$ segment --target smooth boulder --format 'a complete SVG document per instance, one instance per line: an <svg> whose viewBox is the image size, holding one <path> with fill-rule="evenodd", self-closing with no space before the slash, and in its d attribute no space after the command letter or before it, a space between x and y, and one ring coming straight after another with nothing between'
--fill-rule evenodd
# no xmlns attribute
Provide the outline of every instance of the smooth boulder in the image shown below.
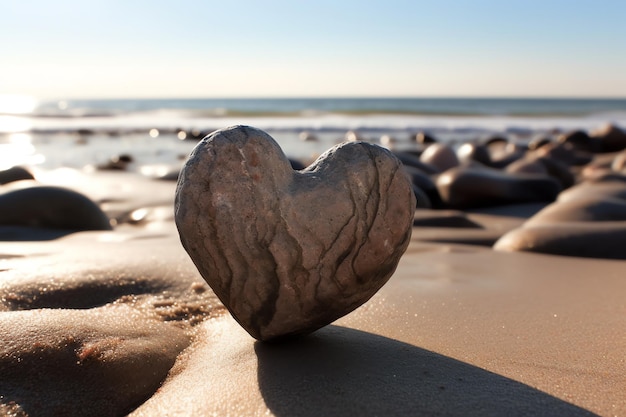
<svg viewBox="0 0 626 417"><path fill-rule="evenodd" d="M611 152L620 151L626 149L626 133L618 127L612 124L607 124L592 132L590 136L600 143L600 148L602 152Z"/></svg>
<svg viewBox="0 0 626 417"><path fill-rule="evenodd" d="M592 197L575 199L564 202L556 202L547 206L528 220L524 226L542 224L550 224L566 222L582 222L597 221L601 222L612 221L626 221L626 200L602 197Z"/></svg>
<svg viewBox="0 0 626 417"><path fill-rule="evenodd" d="M626 242L626 186L623 182L610 180L606 182L586 182L573 187L560 194L557 201L547 206L530 218L520 227L501 237L494 245L494 249L505 251L524 251L567 256L616 259L626 259L626 253L623 249Z"/></svg>
<svg viewBox="0 0 626 417"><path fill-rule="evenodd" d="M437 177L437 185L440 195L444 203L450 207L459 209L521 203L538 202L553 202L562 188L558 181L548 176L536 175L515 175L488 168L457 167L449 170Z"/></svg>
<svg viewBox="0 0 626 417"><path fill-rule="evenodd" d="M374 295L390 278L409 243L416 203L410 180L402 168L401 162L384 148L362 142L348 142L332 148L305 170L294 171L277 143L263 131L248 126L234 126L213 133L201 141L192 152L181 173L175 197L175 218L182 243L201 274L233 316L252 336L260 340L270 340L307 333L318 329L355 309Z"/></svg>
<svg viewBox="0 0 626 417"><path fill-rule="evenodd" d="M475 143L466 143L459 147L456 153L459 161L462 163L466 163L471 161L475 161L487 166L491 166L491 157L489 151L487 147L483 145Z"/></svg>
<svg viewBox="0 0 626 417"><path fill-rule="evenodd" d="M592 159L589 153L577 150L569 143L551 143L541 147L536 151L534 151L535 155L559 161L570 166L581 166L589 163Z"/></svg>
<svg viewBox="0 0 626 417"><path fill-rule="evenodd" d="M23 180L30 180L34 179L34 178L31 172L25 168L19 166L16 166L0 171L0 185L3 185L12 182Z"/></svg>
<svg viewBox="0 0 626 417"><path fill-rule="evenodd" d="M20 226L67 230L73 231L96 230L112 230L109 218L99 207L99 206L87 197L75 191L59 187L47 186L36 186L12 191L0 195L0 225Z"/></svg>
<svg viewBox="0 0 626 417"><path fill-rule="evenodd" d="M562 134L558 136L557 141L558 143L567 144L578 150L590 152L597 152L601 147L600 141L596 139L589 136L587 132L580 130L574 130Z"/></svg>
<svg viewBox="0 0 626 417"><path fill-rule="evenodd" d="M626 221L617 221L613 222L567 222L561 223L532 225L515 229L502 236L494 245L494 249L500 251L523 251L555 255L626 260L626 252L624 248L626 241Z"/></svg>
<svg viewBox="0 0 626 417"><path fill-rule="evenodd" d="M537 157L532 155L525 158L520 159L510 164L506 167L505 171L512 174L537 174L548 175L559 181L564 189L572 186L575 182L575 177L570 171L567 165L557 160L544 157Z"/></svg>
<svg viewBox="0 0 626 417"><path fill-rule="evenodd" d="M586 181L576 185L566 190L559 194L558 199L559 202L564 202L579 199L595 198L616 199L626 199L626 182L620 177L609 179L610 180L593 182L594 181Z"/></svg>
<svg viewBox="0 0 626 417"><path fill-rule="evenodd" d="M460 164L459 160L454 150L450 146L439 143L434 143L426 148L420 157L420 161L426 164L436 167L439 172L443 172Z"/></svg>
<svg viewBox="0 0 626 417"><path fill-rule="evenodd" d="M414 188L421 190L421 194L425 194L431 207L436 208L442 207L442 202L436 185L432 178L421 171L413 167L404 165L404 169L410 177ZM426 207L422 202L418 195L418 207Z"/></svg>

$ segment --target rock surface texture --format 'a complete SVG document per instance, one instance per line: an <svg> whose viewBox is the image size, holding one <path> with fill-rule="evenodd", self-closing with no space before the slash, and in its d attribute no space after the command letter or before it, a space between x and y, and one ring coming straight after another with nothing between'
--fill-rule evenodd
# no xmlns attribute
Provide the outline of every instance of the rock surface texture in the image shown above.
<svg viewBox="0 0 626 417"><path fill-rule="evenodd" d="M192 153L181 173L176 193L176 221L182 243L202 275L234 317L252 336L262 341L311 332L324 326L355 309L369 299L387 282L408 245L416 202L410 183L397 158L384 148L360 142L345 143L332 148L305 170L294 171L277 143L263 131L244 126L236 126L215 132L201 141Z"/></svg>

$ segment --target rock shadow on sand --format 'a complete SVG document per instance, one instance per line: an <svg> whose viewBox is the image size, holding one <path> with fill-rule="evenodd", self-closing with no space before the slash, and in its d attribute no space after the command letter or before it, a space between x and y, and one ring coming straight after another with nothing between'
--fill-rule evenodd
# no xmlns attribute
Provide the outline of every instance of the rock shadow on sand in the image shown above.
<svg viewBox="0 0 626 417"><path fill-rule="evenodd" d="M287 342L272 344L257 342L254 347L258 358L258 380L260 391L269 409L277 416L497 416L594 416L595 414L521 383L451 358L395 340L365 332L336 326L329 326L308 337Z"/></svg>

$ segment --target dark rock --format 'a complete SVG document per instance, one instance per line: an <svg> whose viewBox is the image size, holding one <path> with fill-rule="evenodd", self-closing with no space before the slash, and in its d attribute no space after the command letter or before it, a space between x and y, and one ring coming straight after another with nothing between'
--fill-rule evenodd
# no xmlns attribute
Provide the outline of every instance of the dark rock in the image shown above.
<svg viewBox="0 0 626 417"><path fill-rule="evenodd" d="M571 187L575 182L575 177L569 170L568 166L557 160L543 157L530 156L509 164L506 168L506 172L514 174L529 174L548 175L558 180L561 184L563 189Z"/></svg>
<svg viewBox="0 0 626 417"><path fill-rule="evenodd" d="M508 231L520 226L524 221L537 213L551 203L547 202L535 202L533 203L522 203L476 208L466 210L467 213L474 215L479 215L496 216L510 220L506 223L511 223L510 219L524 220L512 227L508 227Z"/></svg>
<svg viewBox="0 0 626 417"><path fill-rule="evenodd" d="M589 152L596 152L600 150L600 142L596 139L591 137L585 132L580 130L576 130L565 133L558 136L557 141L559 143L567 144L571 145L573 149Z"/></svg>
<svg viewBox="0 0 626 417"><path fill-rule="evenodd" d="M18 166L15 166L8 169L0 171L0 184L6 184L12 182L23 180L30 180L35 179L30 171L22 167Z"/></svg>
<svg viewBox="0 0 626 417"><path fill-rule="evenodd" d="M517 152L511 154L503 155L493 158L490 165L492 168L501 169L505 168L509 165L523 158L526 155L522 152Z"/></svg>
<svg viewBox="0 0 626 417"><path fill-rule="evenodd" d="M0 225L6 225L23 226L77 231L90 230L112 230L109 219L95 203L85 196L72 190L56 187L38 186L8 192L0 196Z"/></svg>
<svg viewBox="0 0 626 417"><path fill-rule="evenodd" d="M626 149L626 133L615 125L608 124L597 130L592 132L590 136L600 142L600 148L602 152L614 152Z"/></svg>
<svg viewBox="0 0 626 417"><path fill-rule="evenodd" d="M290 158L289 159L290 164L293 170L301 170L306 168L306 165L305 165L300 161L296 159Z"/></svg>
<svg viewBox="0 0 626 417"><path fill-rule="evenodd" d="M541 157L536 159L544 166L548 174L558 180L561 184L563 189L566 189L574 185L576 181L575 177L566 164L565 164L560 161L549 158Z"/></svg>
<svg viewBox="0 0 626 417"><path fill-rule="evenodd" d="M490 166L494 168L501 169L516 161L525 157L526 155L526 150L512 143L508 143L503 146L491 146L488 148L490 155L490 159L491 161Z"/></svg>
<svg viewBox="0 0 626 417"><path fill-rule="evenodd" d="M420 157L424 150L422 147L418 148L404 149L402 152L404 153L415 157L418 158Z"/></svg>
<svg viewBox="0 0 626 417"><path fill-rule="evenodd" d="M115 156L111 157L107 162L99 165L96 167L100 170L126 170L131 163L134 162L134 158L131 155L125 154Z"/></svg>
<svg viewBox="0 0 626 417"><path fill-rule="evenodd" d="M494 250L505 251L524 251L555 255L626 260L626 252L623 247L626 240L626 222L620 221L618 222L568 222L552 224L544 224L518 228L502 236L494 245Z"/></svg>
<svg viewBox="0 0 626 417"><path fill-rule="evenodd" d="M583 183L561 194L557 202L546 207L524 223L523 227L513 231L502 237L493 247L498 250L517 251L529 251L558 255L616 259L626 259L626 253L623 249L626 238L626 184L619 181L600 183Z"/></svg>
<svg viewBox="0 0 626 417"><path fill-rule="evenodd" d="M428 196L424 191L415 185L411 185L416 199L416 208L420 208L427 209L433 208L433 205Z"/></svg>
<svg viewBox="0 0 626 417"><path fill-rule="evenodd" d="M482 144L489 148L493 146L497 147L501 147L504 146L510 142L507 138L499 136L493 136L482 141Z"/></svg>
<svg viewBox="0 0 626 417"><path fill-rule="evenodd" d="M93 130L85 128L81 128L76 131L78 135L83 136L87 136L94 135L95 133Z"/></svg>
<svg viewBox="0 0 626 417"><path fill-rule="evenodd" d="M437 141L434 137L424 132L419 132L413 136L412 140L418 143L423 145L428 144L436 143Z"/></svg>
<svg viewBox="0 0 626 417"><path fill-rule="evenodd" d="M543 137L536 138L530 141L528 145L528 149L532 151L536 150L546 145L553 143L552 139L548 137L542 136Z"/></svg>
<svg viewBox="0 0 626 417"><path fill-rule="evenodd" d="M416 210L414 217L413 226L426 227L460 228L477 228L482 229L481 225L469 219L464 212L448 210Z"/></svg>
<svg viewBox="0 0 626 417"><path fill-rule="evenodd" d="M560 184L554 179L546 176L532 175L514 175L491 169L480 169L465 167L457 167L447 171L437 177L437 186L443 202L452 208L460 208L483 207L508 204L535 202L545 202L554 201L561 190Z"/></svg>
<svg viewBox="0 0 626 417"><path fill-rule="evenodd" d="M460 164L456 154L452 148L444 144L436 143L426 148L420 157L420 161L424 163L435 167L439 172L443 172Z"/></svg>
<svg viewBox="0 0 626 417"><path fill-rule="evenodd" d="M538 149L534 154L541 157L545 157L560 161L567 165L576 166L580 166L590 163L593 157L589 153L575 150L571 144L567 143L552 143L544 146Z"/></svg>
<svg viewBox="0 0 626 417"><path fill-rule="evenodd" d="M402 162L404 166L412 167L417 169L422 172L428 175L434 174L438 172L437 168L429 164L422 162L419 158L412 154L408 152L400 151L393 151L393 154Z"/></svg>
<svg viewBox="0 0 626 417"><path fill-rule="evenodd" d="M164 181L177 181L179 177L180 173L180 171L176 169L173 169L154 177L154 179Z"/></svg>
<svg viewBox="0 0 626 417"><path fill-rule="evenodd" d="M517 160L506 166L505 171L512 174L530 174L547 175L548 173L546 167L536 158L528 157Z"/></svg>
<svg viewBox="0 0 626 417"><path fill-rule="evenodd" d="M604 197L592 196L588 198L581 198L563 202L561 201L550 204L527 221L524 226L543 224L550 224L566 222L612 221L626 221L626 200L618 199L612 199Z"/></svg>
<svg viewBox="0 0 626 417"><path fill-rule="evenodd" d="M418 187L428 198L431 207L436 208L441 208L443 205L439 192L435 183L432 178L418 169L406 165L402 167L407 173L409 175L414 186ZM421 202L418 196L418 206L420 206ZM421 207L425 207L423 204Z"/></svg>
<svg viewBox="0 0 626 417"><path fill-rule="evenodd" d="M487 148L483 145L471 143L466 143L457 149L456 153L458 158L461 163L466 163L470 161L474 161L478 162L487 166L491 166L491 157L489 152Z"/></svg>
<svg viewBox="0 0 626 417"><path fill-rule="evenodd" d="M609 199L611 198L626 199L626 184L618 179L614 179L601 182L582 182L560 193L558 200L562 202L583 198L583 199L597 197Z"/></svg>

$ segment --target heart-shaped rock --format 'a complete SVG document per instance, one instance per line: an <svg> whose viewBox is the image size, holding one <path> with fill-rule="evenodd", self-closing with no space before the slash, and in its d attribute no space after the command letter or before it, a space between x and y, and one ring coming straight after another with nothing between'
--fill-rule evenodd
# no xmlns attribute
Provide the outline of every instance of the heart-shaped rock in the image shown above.
<svg viewBox="0 0 626 417"><path fill-rule="evenodd" d="M278 144L265 132L247 126L236 126L211 133L196 146L181 172L176 192L175 217L182 244L204 278L237 321L256 339L267 340L314 331L350 312L371 298L390 278L409 243L414 211L416 204L410 182L397 158L384 148L361 142L343 144L332 148L305 170L294 171Z"/></svg>

